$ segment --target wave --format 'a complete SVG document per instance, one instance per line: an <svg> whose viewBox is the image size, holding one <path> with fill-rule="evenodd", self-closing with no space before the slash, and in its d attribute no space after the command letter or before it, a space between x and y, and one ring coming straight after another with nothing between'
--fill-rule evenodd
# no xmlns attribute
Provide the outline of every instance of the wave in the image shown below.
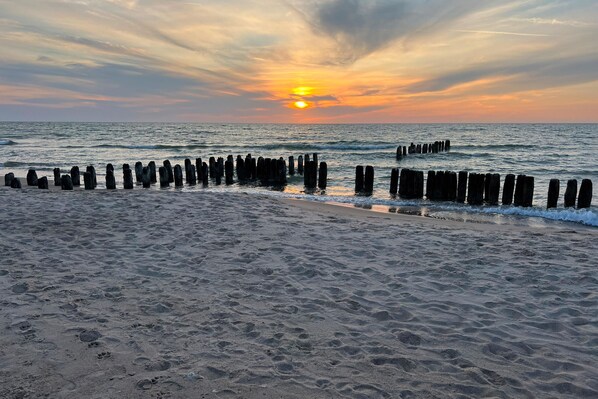
<svg viewBox="0 0 598 399"><path fill-rule="evenodd" d="M507 150L511 149L532 148L536 148L538 145L530 144L486 144L488 145L482 144L467 144L451 143L451 149L456 148L462 149L466 148L481 149L479 148L498 150L502 149Z"/></svg>
<svg viewBox="0 0 598 399"><path fill-rule="evenodd" d="M338 143L288 143L257 145L254 147L269 150L313 151L322 150L347 150L351 151L370 150L381 150L386 149L395 151L398 144L390 143L367 144L352 142L340 142Z"/></svg>
<svg viewBox="0 0 598 399"><path fill-rule="evenodd" d="M172 150L195 149L200 149L212 147L210 145L202 144L176 145L157 144L153 145L130 145L108 144L101 144L99 145L92 146L92 148L110 148L133 149L161 149Z"/></svg>
<svg viewBox="0 0 598 399"><path fill-rule="evenodd" d="M0 145L14 145L18 144L18 143L8 139L0 139Z"/></svg>

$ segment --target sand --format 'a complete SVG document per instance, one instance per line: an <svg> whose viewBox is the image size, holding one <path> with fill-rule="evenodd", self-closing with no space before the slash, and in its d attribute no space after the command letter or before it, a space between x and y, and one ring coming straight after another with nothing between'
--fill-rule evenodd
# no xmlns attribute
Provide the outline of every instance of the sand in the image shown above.
<svg viewBox="0 0 598 399"><path fill-rule="evenodd" d="M542 228L451 222L243 194L142 191L51 192L39 190L0 189L0 398L434 398L598 398L598 230L568 225Z"/></svg>

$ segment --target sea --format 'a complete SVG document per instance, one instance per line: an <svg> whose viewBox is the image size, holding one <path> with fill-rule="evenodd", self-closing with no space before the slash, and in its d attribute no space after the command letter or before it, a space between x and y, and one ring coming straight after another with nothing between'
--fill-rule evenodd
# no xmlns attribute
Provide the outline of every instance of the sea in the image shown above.
<svg viewBox="0 0 598 399"><path fill-rule="evenodd" d="M328 186L325 191L305 192L301 175L292 176L285 187L261 187L259 183L184 187L184 191L233 191L334 203L386 212L415 214L427 217L470 221L480 223L510 223L543 226L566 224L598 227L598 196L595 188L592 208L582 210L563 207L563 197L567 181L573 179L591 179L594 185L598 184L598 124L239 124L157 123L52 123L0 122L0 173L14 172L16 176L24 177L29 169L35 169L39 176L53 177L53 168L58 167L67 172L75 164L84 170L86 165L94 165L98 173L99 190L104 188L103 174L107 163L112 163L117 169L117 181L122 181L121 164L154 161L159 167L165 159L183 165L185 159L234 156L251 154L255 157L289 157L317 153L319 161L326 161L328 168ZM464 171L479 173L500 173L502 182L506 174L523 174L535 177L534 203L530 208L510 206L472 206L450 202L431 202L427 200L408 200L390 196L389 189L392 168L421 170ZM410 154L398 161L395 156L397 146L428 143L441 140L451 140L451 151L432 154ZM372 165L375 170L375 186L372 196L354 195L355 169L357 165ZM546 209L549 180L554 178L561 180L559 204L556 209Z"/></svg>

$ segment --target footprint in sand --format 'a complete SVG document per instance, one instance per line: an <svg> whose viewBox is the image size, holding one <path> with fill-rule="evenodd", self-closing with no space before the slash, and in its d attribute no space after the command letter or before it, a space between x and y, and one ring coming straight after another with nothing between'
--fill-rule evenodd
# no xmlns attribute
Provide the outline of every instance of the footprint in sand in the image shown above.
<svg viewBox="0 0 598 399"><path fill-rule="evenodd" d="M90 343L95 341L101 337L102 336L98 331L92 330L85 330L79 334L79 339L83 342Z"/></svg>

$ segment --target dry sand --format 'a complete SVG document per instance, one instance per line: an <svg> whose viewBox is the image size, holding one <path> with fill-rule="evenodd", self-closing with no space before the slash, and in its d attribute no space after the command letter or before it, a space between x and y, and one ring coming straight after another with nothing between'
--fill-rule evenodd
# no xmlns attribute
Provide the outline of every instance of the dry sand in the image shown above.
<svg viewBox="0 0 598 399"><path fill-rule="evenodd" d="M567 225L542 229L450 222L356 210L325 205L240 194L141 191L54 192L0 188L0 398L181 398L598 398L598 327L597 230Z"/></svg>

